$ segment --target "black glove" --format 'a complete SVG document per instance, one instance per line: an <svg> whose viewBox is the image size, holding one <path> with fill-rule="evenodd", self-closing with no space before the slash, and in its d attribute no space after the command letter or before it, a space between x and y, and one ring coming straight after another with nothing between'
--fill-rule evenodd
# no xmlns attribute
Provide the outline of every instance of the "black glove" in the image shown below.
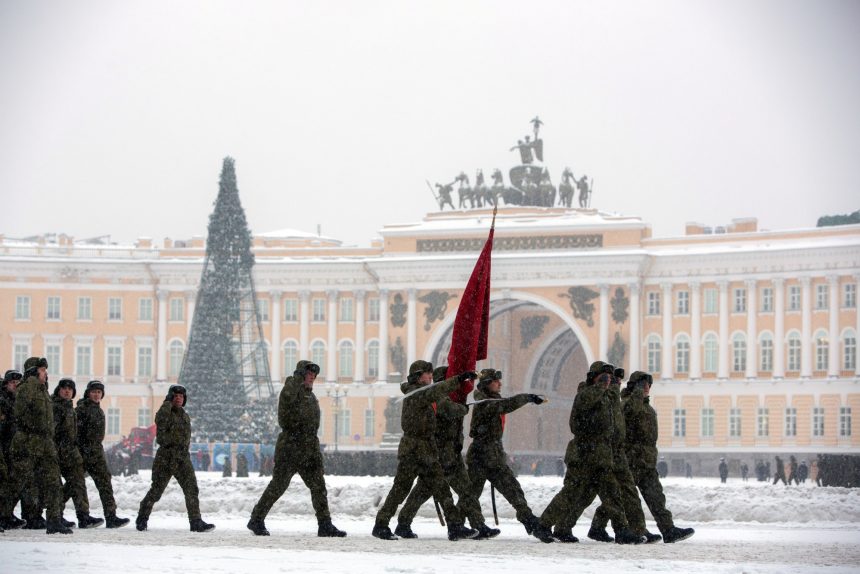
<svg viewBox="0 0 860 574"><path fill-rule="evenodd" d="M478 378L478 374L474 371L466 371L458 375L458 382L462 383L468 380L473 380Z"/></svg>
<svg viewBox="0 0 860 574"><path fill-rule="evenodd" d="M529 397L529 401L537 405L539 405L546 401L545 400L545 399L539 395L534 394L530 394Z"/></svg>

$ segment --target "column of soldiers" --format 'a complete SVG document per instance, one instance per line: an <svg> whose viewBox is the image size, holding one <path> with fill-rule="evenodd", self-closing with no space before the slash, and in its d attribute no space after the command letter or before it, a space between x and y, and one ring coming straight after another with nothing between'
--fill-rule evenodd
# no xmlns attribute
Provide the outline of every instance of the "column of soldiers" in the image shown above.
<svg viewBox="0 0 860 574"><path fill-rule="evenodd" d="M578 387L569 422L573 437L564 456L567 469L563 486L538 519L529 506L521 487L509 466L502 440L507 415L528 404L542 405L546 397L525 392L506 398L501 395L502 373L492 368L446 377L447 367L415 360L401 389L404 395L401 422L404 434L398 449L398 466L392 487L377 514L372 535L380 539L417 538L410 526L420 506L432 496L450 540L495 538L501 531L487 526L479 501L486 481L510 503L527 533L544 542L579 542L571 530L582 513L597 496L601 501L587 535L594 540L627 544L681 541L693 535L693 528L676 528L668 511L657 471L657 417L649 402L652 376L637 370L622 391L623 370L597 360ZM72 499L80 528L125 526L130 519L118 517L103 447L105 419L100 403L106 390L101 382L91 380L74 410L75 381L63 378L49 397L47 363L44 358L32 357L26 360L23 373L7 370L0 395L0 528L29 528L69 534L74 523L63 520L63 504ZM318 523L318 537L343 537L347 534L333 525L329 511L319 439L320 409L312 388L320 366L302 359L285 382L279 398L279 423L282 429L276 444L273 477L254 508L247 526L255 535L269 536L264 520L275 502L284 494L296 472L309 488ZM190 457L191 423L186 411L187 390L173 384L156 415L158 449L153 463L151 488L141 502L136 521L137 530L147 531L150 513L173 476L183 490L191 532L209 532L216 527L202 520L196 478ZM94 479L105 514L104 519L91 516L84 480L85 471ZM661 535L647 531L639 497L640 493L655 519ZM464 418L470 406L474 407L469 432L472 442L463 460ZM473 403L455 401L478 380ZM405 500L393 533L388 524ZM13 510L20 499L23 518L14 517ZM614 538L605 530L611 520ZM455 505L451 490L459 496ZM40 516L46 508L47 521Z"/></svg>

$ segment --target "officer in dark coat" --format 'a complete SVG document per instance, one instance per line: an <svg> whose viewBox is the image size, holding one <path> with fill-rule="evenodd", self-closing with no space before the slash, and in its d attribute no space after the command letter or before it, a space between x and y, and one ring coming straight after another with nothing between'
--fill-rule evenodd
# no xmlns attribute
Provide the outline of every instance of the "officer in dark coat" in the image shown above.
<svg viewBox="0 0 860 574"><path fill-rule="evenodd" d="M248 462L247 457L241 452L237 454L237 462L236 477L249 477Z"/></svg>
<svg viewBox="0 0 860 574"><path fill-rule="evenodd" d="M275 463L273 476L254 508L247 526L255 535L269 536L264 520L273 505L286 491L294 475L298 473L310 491L313 506L318 522L318 537L343 537L347 534L333 525L328 506L323 461L318 435L320 420L320 410L318 401L313 391L313 384L320 371L319 366L310 361L301 360L297 364L293 375L286 379L279 398L278 420L282 430L278 437L274 454Z"/></svg>
<svg viewBox="0 0 860 574"><path fill-rule="evenodd" d="M442 508L448 525L449 541L478 536L478 531L464 526L464 520L460 511L455 505L439 459L439 453L435 439L436 427L436 416L434 405L445 398L462 384L477 377L475 372L465 372L441 382L432 385L433 364L419 359L410 366L407 381L401 384L401 390L406 396L403 401L401 421L403 433L398 449L398 464L392 487L377 514L372 533L374 537L387 540L394 540L398 538L390 529L388 524L400 505L407 497L416 478L423 479Z"/></svg>
<svg viewBox="0 0 860 574"><path fill-rule="evenodd" d="M775 460L776 472L773 484L775 485L781 480L787 487L788 483L786 480L785 470L783 461L780 456L775 456Z"/></svg>
<svg viewBox="0 0 860 574"><path fill-rule="evenodd" d="M186 389L180 385L172 385L155 418L157 428L156 441L159 446L153 461L151 487L141 502L136 522L137 531L145 531L148 527L148 520L154 505L161 497L171 478L175 477L183 491L191 532L208 532L216 527L202 520L199 506L198 487L189 451L191 436L190 418L184 409L187 399Z"/></svg>
<svg viewBox="0 0 860 574"><path fill-rule="evenodd" d="M24 382L17 389L15 405L15 418L17 429L12 441L12 452L16 472L25 488L33 492L23 500L37 501L45 505L47 518L46 530L48 534L56 533L71 534L72 530L63 524L61 503L62 489L56 448L53 441L54 429L53 411L50 397L47 390L48 364L45 358L31 357L25 361L23 378ZM24 512L29 517L39 513L37 507Z"/></svg>
<svg viewBox="0 0 860 574"><path fill-rule="evenodd" d="M742 479L743 481L747 481L748 480L748 476L749 468L746 462L743 462L740 467Z"/></svg>
<svg viewBox="0 0 860 574"><path fill-rule="evenodd" d="M93 380L88 383L83 396L78 402L75 410L77 418L77 443L83 462L84 471L90 475L97 488L105 516L105 528L117 528L127 525L130 519L116 516L117 507L113 494L111 474L108 468L103 443L106 426L105 415L99 403L104 397L105 387L99 380Z"/></svg>
<svg viewBox="0 0 860 574"><path fill-rule="evenodd" d="M798 477L798 463L794 455L790 455L790 469L788 479L787 481L789 485L794 481L796 485L801 483Z"/></svg>
<svg viewBox="0 0 860 574"><path fill-rule="evenodd" d="M797 476L799 483L805 483L805 482L809 475L809 468L807 464L806 460L802 460L798 468L797 472Z"/></svg>
<svg viewBox="0 0 860 574"><path fill-rule="evenodd" d="M89 511L89 504L84 477L83 461L77 446L77 422L75 410L72 401L76 394L76 386L74 380L67 378L63 378L58 383L52 396L54 423L54 440L57 451L61 475L65 481L63 488L63 503L71 498L74 504L79 527L83 529L99 526L103 523L103 519L90 516Z"/></svg>
<svg viewBox="0 0 860 574"><path fill-rule="evenodd" d="M11 449L12 440L16 430L14 409L16 388L23 377L22 373L16 370L7 370L3 378L0 393L0 458L5 472L0 478L0 528L7 529L17 529L23 527L27 522L12 514L20 496L21 485L15 472Z"/></svg>
<svg viewBox="0 0 860 574"><path fill-rule="evenodd" d="M728 466L724 458L720 458L720 461L718 469L719 475L722 483L726 483L727 478L728 474Z"/></svg>

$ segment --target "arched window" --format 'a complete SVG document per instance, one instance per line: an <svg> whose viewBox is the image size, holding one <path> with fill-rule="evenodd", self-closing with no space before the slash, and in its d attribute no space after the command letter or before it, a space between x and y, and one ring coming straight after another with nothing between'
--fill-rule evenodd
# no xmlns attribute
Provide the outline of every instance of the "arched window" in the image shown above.
<svg viewBox="0 0 860 574"><path fill-rule="evenodd" d="M650 334L646 339L647 357L647 368L650 373L656 374L661 371L661 342L660 337L654 334Z"/></svg>
<svg viewBox="0 0 860 574"><path fill-rule="evenodd" d="M843 370L854 371L856 368L856 359L857 351L856 335L855 331L851 329L848 329L843 332L842 340L843 346Z"/></svg>
<svg viewBox="0 0 860 574"><path fill-rule="evenodd" d="M370 378L374 378L378 377L379 349L379 342L375 340L369 343L367 349L367 376Z"/></svg>
<svg viewBox="0 0 860 574"><path fill-rule="evenodd" d="M339 377L353 377L353 344L348 341L342 341L339 346Z"/></svg>
<svg viewBox="0 0 860 574"><path fill-rule="evenodd" d="M799 371L801 362L801 340L800 335L795 331L793 331L788 334L786 341L787 347L787 371Z"/></svg>
<svg viewBox="0 0 860 574"><path fill-rule="evenodd" d="M705 335L703 340L704 362L704 372L710 373L714 373L717 371L718 361L718 343L717 336L711 332Z"/></svg>
<svg viewBox="0 0 860 574"><path fill-rule="evenodd" d="M181 369L184 353L184 345L182 341L174 340L169 345L169 356L168 377L178 377Z"/></svg>
<svg viewBox="0 0 860 574"><path fill-rule="evenodd" d="M320 376L322 375L325 367L326 351L325 343L321 341L315 341L311 346L311 360L320 367Z"/></svg>
<svg viewBox="0 0 860 574"><path fill-rule="evenodd" d="M290 376L295 370L298 360L298 344L294 341L286 341L283 346L283 372L286 376Z"/></svg>
<svg viewBox="0 0 860 574"><path fill-rule="evenodd" d="M733 371L738 372L744 372L746 369L746 350L747 352L746 336L742 333L735 333L732 338L732 359Z"/></svg>
<svg viewBox="0 0 860 574"><path fill-rule="evenodd" d="M769 372L773 371L773 337L769 332L761 333L759 340L759 371Z"/></svg>
<svg viewBox="0 0 860 574"><path fill-rule="evenodd" d="M815 370L820 371L824 371L828 370L829 354L829 339L826 331L822 330L817 330L814 336L815 352Z"/></svg>
<svg viewBox="0 0 860 574"><path fill-rule="evenodd" d="M679 334L676 339L675 368L675 372L680 373L689 373L690 357L690 342L689 337L685 334Z"/></svg>

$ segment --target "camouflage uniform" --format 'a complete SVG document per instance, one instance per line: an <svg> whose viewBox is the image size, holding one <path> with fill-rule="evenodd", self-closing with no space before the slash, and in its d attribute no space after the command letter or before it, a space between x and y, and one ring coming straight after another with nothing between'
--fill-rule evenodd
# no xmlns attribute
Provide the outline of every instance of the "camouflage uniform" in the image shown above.
<svg viewBox="0 0 860 574"><path fill-rule="evenodd" d="M14 469L12 454L12 440L16 430L14 409L15 401L15 394L7 389L4 381L0 394L0 457L3 469L0 479L0 521L5 522L4 527L12 517L14 508L17 504L21 488Z"/></svg>
<svg viewBox="0 0 860 574"><path fill-rule="evenodd" d="M62 489L63 497L63 503L71 498L77 514L89 514L89 503L84 479L83 460L76 444L77 424L76 414L71 399L64 399L59 395L60 385L58 384L52 396L54 425L54 442L57 450L60 472L65 481Z"/></svg>
<svg viewBox="0 0 860 574"><path fill-rule="evenodd" d="M93 480L98 491L106 519L115 516L117 508L113 493L111 475L108 469L103 444L106 424L104 412L99 404L89 398L92 390L101 390L104 394L104 387L99 381L90 381L84 393L84 397L77 402L76 410L77 420L77 444L82 457L84 470Z"/></svg>

